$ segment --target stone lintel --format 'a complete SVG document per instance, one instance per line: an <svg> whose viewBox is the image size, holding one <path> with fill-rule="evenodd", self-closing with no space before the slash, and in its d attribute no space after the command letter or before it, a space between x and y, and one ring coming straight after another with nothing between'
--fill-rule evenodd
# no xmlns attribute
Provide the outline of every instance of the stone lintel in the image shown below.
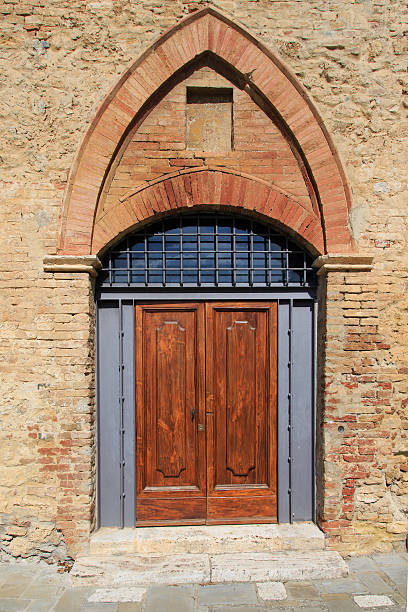
<svg viewBox="0 0 408 612"><path fill-rule="evenodd" d="M45 272L78 273L87 273L93 277L97 277L97 270L101 268L102 265L98 257L94 255L86 255L82 256L72 255L54 255L50 256L45 256L43 262Z"/></svg>
<svg viewBox="0 0 408 612"><path fill-rule="evenodd" d="M312 263L313 267L318 269L317 274L319 276L331 272L336 272L340 271L349 272L367 272L372 270L373 264L373 256L354 254L335 254L328 254L320 256Z"/></svg>

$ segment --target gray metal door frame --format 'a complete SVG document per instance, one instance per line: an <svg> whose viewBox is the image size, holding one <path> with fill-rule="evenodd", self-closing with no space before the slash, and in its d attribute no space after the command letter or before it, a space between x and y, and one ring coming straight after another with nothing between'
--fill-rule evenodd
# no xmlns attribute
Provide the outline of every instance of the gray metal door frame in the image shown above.
<svg viewBox="0 0 408 612"><path fill-rule="evenodd" d="M282 523L309 520L315 521L315 483L316 360L317 302L314 290L308 288L272 289L181 289L131 289L101 287L97 293L97 396L98 526L134 527L136 514L135 465L134 307L136 302L156 301L269 300L278 302L278 522Z"/></svg>

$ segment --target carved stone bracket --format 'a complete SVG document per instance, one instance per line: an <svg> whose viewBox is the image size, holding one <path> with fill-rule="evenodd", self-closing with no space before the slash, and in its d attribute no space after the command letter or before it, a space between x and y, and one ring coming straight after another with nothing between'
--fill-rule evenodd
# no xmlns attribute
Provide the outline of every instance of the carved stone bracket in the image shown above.
<svg viewBox="0 0 408 612"><path fill-rule="evenodd" d="M313 267L318 269L317 274L319 276L331 272L336 272L340 271L349 272L363 272L372 270L373 257L371 256L356 254L327 254L318 257L313 263Z"/></svg>
<svg viewBox="0 0 408 612"><path fill-rule="evenodd" d="M45 272L58 272L65 273L69 272L80 273L87 273L93 277L97 277L97 272L102 266L102 265L98 257L94 255L77 256L73 255L53 255L44 257L43 263Z"/></svg>

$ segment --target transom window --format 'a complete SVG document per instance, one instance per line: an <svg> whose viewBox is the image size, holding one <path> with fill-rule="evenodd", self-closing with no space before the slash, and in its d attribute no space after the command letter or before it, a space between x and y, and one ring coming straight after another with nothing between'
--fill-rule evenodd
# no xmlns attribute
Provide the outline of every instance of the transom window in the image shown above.
<svg viewBox="0 0 408 612"><path fill-rule="evenodd" d="M234 215L201 213L197 215L178 215L155 223L130 234L105 256L100 280L103 286L178 287L231 287L314 286L315 274L312 268L312 258L300 247L287 237L268 225L264 225L254 220Z"/></svg>

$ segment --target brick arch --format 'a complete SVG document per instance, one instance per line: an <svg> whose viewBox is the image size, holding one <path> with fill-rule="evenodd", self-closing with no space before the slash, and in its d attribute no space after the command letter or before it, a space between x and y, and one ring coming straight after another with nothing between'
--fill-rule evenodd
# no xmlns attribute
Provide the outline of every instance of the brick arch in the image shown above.
<svg viewBox="0 0 408 612"><path fill-rule="evenodd" d="M323 232L319 219L290 195L260 179L235 171L219 167L201 167L176 172L145 183L123 197L116 207L110 209L95 225L92 243L92 252L99 253L135 225L152 220L157 214L164 214L177 210L200 206L231 207L250 211L272 221L290 234L295 234L314 255L323 253Z"/></svg>
<svg viewBox="0 0 408 612"><path fill-rule="evenodd" d="M349 190L338 155L317 111L297 79L279 59L244 29L213 8L207 7L190 15L162 36L128 69L100 107L85 137L71 172L66 193L58 250L59 254L81 255L97 253L106 243L101 243L103 220L94 229L95 212L107 172L122 142L138 114L142 117L151 99L175 73L205 53L210 53L220 58L241 76L248 89L254 88L260 92L277 113L297 144L306 162L319 199L321 217L314 216L313 227L318 224L320 228L310 243L319 253L352 251L353 246L348 226ZM296 218L289 215L285 224L295 232ZM116 213L124 218L127 204L123 201L121 206L115 207ZM113 227L117 222L110 215ZM162 179L158 184L168 184ZM209 178L213 174L207 169Z"/></svg>

